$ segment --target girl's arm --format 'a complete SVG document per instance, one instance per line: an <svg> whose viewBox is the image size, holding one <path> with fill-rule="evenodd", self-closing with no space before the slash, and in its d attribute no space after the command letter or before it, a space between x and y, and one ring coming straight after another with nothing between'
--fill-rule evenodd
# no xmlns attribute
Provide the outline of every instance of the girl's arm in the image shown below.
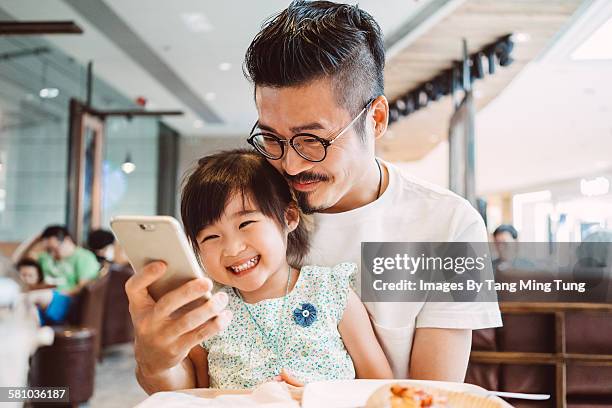
<svg viewBox="0 0 612 408"><path fill-rule="evenodd" d="M189 353L188 357L191 361L193 365L196 379L196 388L209 388L208 359L208 354L207 350L200 345L196 345L198 346L193 347Z"/></svg>
<svg viewBox="0 0 612 408"><path fill-rule="evenodd" d="M364 306L352 289L349 289L347 304L341 321L338 328L346 348L354 363L357 378L368 379L392 379L393 375L387 359L383 352L375 335L368 315Z"/></svg>

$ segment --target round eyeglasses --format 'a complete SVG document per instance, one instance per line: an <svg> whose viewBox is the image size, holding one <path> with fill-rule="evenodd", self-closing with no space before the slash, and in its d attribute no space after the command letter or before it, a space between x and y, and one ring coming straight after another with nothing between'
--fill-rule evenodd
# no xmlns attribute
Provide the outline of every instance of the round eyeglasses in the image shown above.
<svg viewBox="0 0 612 408"><path fill-rule="evenodd" d="M373 98L349 124L342 129L330 140L322 138L318 136L307 133L299 133L295 135L289 140L283 139L273 133L265 132L252 133L256 130L258 123L255 124L247 141L251 145L261 154L267 158L273 160L279 160L285 155L285 145L291 146L299 156L308 161L313 162L320 162L325 159L327 152L327 148L333 144L336 140L352 127L353 124L360 118L362 114L368 110L374 100Z"/></svg>

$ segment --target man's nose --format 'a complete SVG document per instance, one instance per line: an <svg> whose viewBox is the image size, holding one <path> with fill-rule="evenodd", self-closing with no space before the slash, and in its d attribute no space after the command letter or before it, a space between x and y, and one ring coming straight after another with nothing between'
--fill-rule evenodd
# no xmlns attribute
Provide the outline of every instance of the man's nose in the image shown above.
<svg viewBox="0 0 612 408"><path fill-rule="evenodd" d="M292 147L288 146L287 152L281 160L281 164L284 171L288 174L292 176L300 173L304 171L308 170L313 167L312 161L310 162L301 157Z"/></svg>

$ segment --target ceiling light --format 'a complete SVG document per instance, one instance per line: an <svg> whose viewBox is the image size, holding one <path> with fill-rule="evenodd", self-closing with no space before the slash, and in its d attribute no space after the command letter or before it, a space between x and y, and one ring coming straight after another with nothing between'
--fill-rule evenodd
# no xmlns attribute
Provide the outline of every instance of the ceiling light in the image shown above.
<svg viewBox="0 0 612 408"><path fill-rule="evenodd" d="M205 100L211 102L209 101L214 101L216 98L216 93L214 92L207 92L205 95Z"/></svg>
<svg viewBox="0 0 612 408"><path fill-rule="evenodd" d="M528 42L531 40L531 36L529 33L521 32L516 32L518 33L513 33L511 36L511 40L516 43L523 43Z"/></svg>
<svg viewBox="0 0 612 408"><path fill-rule="evenodd" d="M393 123L397 121L399 119L400 115L398 110L394 103L392 103L389 107L389 123Z"/></svg>
<svg viewBox="0 0 612 408"><path fill-rule="evenodd" d="M190 31L195 32L208 32L214 30L212 25L206 16L200 13L182 13L181 17L184 23Z"/></svg>
<svg viewBox="0 0 612 408"><path fill-rule="evenodd" d="M488 48L485 52L488 62L488 73L492 76L495 72L495 52L493 48Z"/></svg>
<svg viewBox="0 0 612 408"><path fill-rule="evenodd" d="M482 59L485 55L481 52L478 52L471 57L470 62L470 74L472 83L476 79L480 79L484 78L484 69Z"/></svg>
<svg viewBox="0 0 612 408"><path fill-rule="evenodd" d="M612 17L603 24L592 34L571 54L571 58L575 60L605 60L612 59L612 41L610 40L612 37Z"/></svg>
<svg viewBox="0 0 612 408"><path fill-rule="evenodd" d="M496 56L499 62L500 66L504 67L510 65L514 60L510 55L513 49L514 45L509 36L507 36L497 43L494 48L495 52L495 56Z"/></svg>
<svg viewBox="0 0 612 408"><path fill-rule="evenodd" d="M131 155L128 151L125 160L121 165L121 169L125 174L129 174L133 172L136 168L136 165L132 162Z"/></svg>
<svg viewBox="0 0 612 408"><path fill-rule="evenodd" d="M204 122L201 120L195 120L193 123L193 127L198 129L203 127L204 126Z"/></svg>
<svg viewBox="0 0 612 408"><path fill-rule="evenodd" d="M219 65L219 69L222 71L227 71L231 69L232 65L232 64L228 62L224 62L220 64Z"/></svg>
<svg viewBox="0 0 612 408"><path fill-rule="evenodd" d="M582 194L589 197L594 196L598 196L607 194L610 190L610 183L608 179L604 177L599 177L589 180L585 179L581 179L580 184L580 190Z"/></svg>
<svg viewBox="0 0 612 408"><path fill-rule="evenodd" d="M42 88L39 92L39 96L44 99L51 99L56 98L59 94L59 89L55 88Z"/></svg>

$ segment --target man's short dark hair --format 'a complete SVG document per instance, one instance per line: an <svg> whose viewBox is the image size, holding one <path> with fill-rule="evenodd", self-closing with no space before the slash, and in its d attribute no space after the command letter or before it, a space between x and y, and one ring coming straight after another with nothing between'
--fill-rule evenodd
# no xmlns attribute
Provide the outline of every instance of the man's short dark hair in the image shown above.
<svg viewBox="0 0 612 408"><path fill-rule="evenodd" d="M52 225L46 227L44 231L42 232L41 237L43 239L47 238L56 237L59 241L63 241L67 237L72 239L71 235L66 227L61 225Z"/></svg>
<svg viewBox="0 0 612 408"><path fill-rule="evenodd" d="M90 232L87 239L87 245L89 249L94 251L102 249L105 247L114 243L115 239L114 235L109 231L103 229L99 229Z"/></svg>
<svg viewBox="0 0 612 408"><path fill-rule="evenodd" d="M266 22L247 50L243 69L247 78L257 86L282 87L303 85L311 81L330 76L337 101L355 117L370 100L384 93L384 79L383 75L385 60L383 37L379 26L371 15L355 6L324 1L306 1L298 0L292 2L287 8ZM358 133L364 138L363 125L364 121L360 120L357 124Z"/></svg>
<svg viewBox="0 0 612 408"><path fill-rule="evenodd" d="M44 279L42 269L39 263L34 260L30 258L24 258L17 263L16 266L17 271L18 271L23 267L33 267L36 269L38 278L37 283L41 283Z"/></svg>
<svg viewBox="0 0 612 408"><path fill-rule="evenodd" d="M507 224L503 224L499 226L498 226L493 233L494 237L498 235L506 232L511 234L512 238L516 240L518 237L518 233L516 229L511 225Z"/></svg>

